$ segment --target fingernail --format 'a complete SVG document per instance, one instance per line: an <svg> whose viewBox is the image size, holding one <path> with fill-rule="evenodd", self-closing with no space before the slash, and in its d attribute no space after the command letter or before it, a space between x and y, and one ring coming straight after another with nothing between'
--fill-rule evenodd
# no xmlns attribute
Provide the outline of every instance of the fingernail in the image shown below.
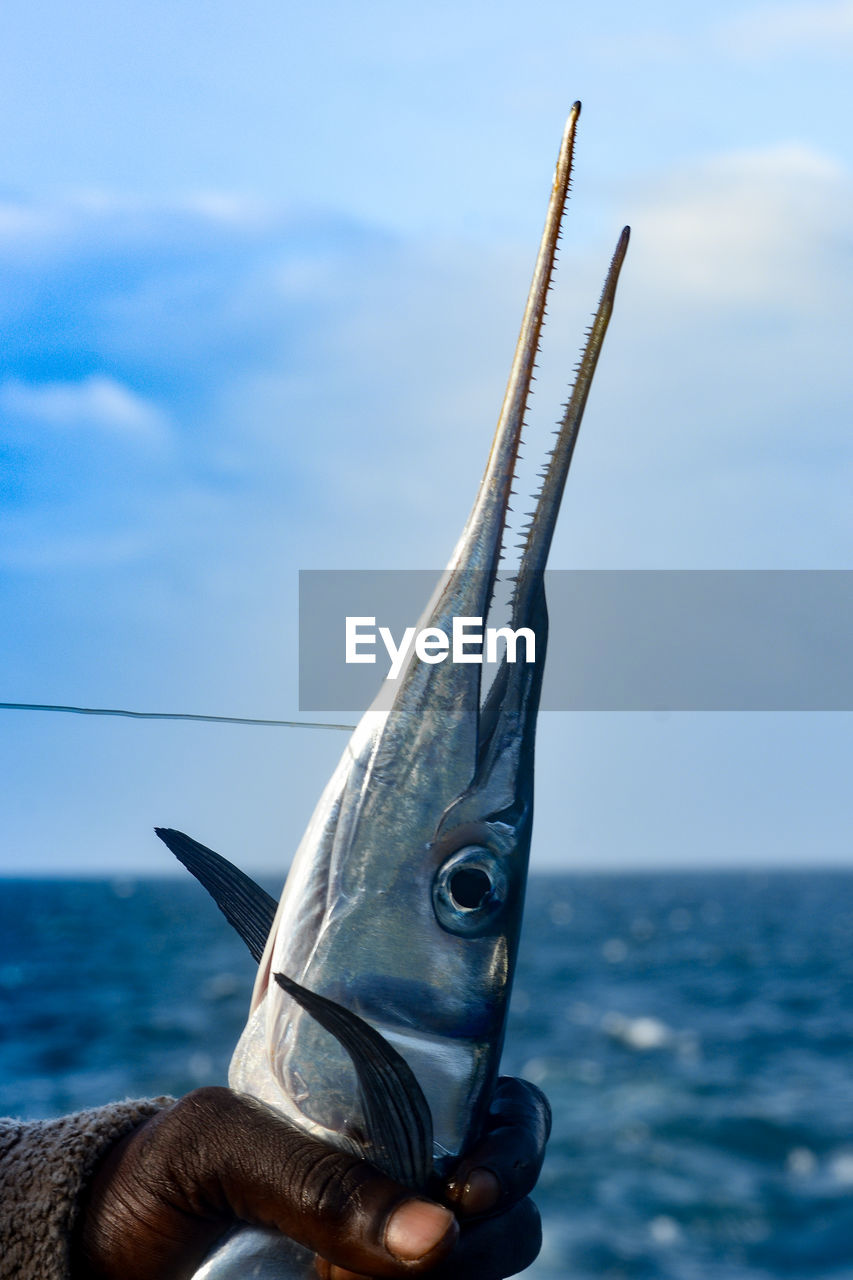
<svg viewBox="0 0 853 1280"><path fill-rule="evenodd" d="M455 1228L455 1218L449 1210L437 1204L419 1200L407 1200L397 1207L387 1222L384 1240L385 1247L393 1256L402 1261L412 1261L423 1257L439 1245L451 1229Z"/></svg>
<svg viewBox="0 0 853 1280"><path fill-rule="evenodd" d="M486 1212L496 1206L501 1194L501 1184L494 1172L485 1168L477 1168L470 1173L457 1201L461 1209L467 1214L475 1215Z"/></svg>

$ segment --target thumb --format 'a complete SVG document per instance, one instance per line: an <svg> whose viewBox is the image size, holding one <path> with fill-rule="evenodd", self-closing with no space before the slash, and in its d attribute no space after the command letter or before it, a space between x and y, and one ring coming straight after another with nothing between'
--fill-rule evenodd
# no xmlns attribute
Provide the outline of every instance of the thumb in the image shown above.
<svg viewBox="0 0 853 1280"><path fill-rule="evenodd" d="M111 1271L102 1265L98 1274L122 1276L122 1280L142 1280L161 1275L166 1266L187 1275L234 1219L276 1229L342 1268L371 1276L400 1276L429 1270L453 1248L459 1231L451 1210L411 1193L365 1162L295 1130L262 1104L219 1087L196 1090L150 1120L127 1141L97 1186L89 1210L89 1238L105 1236L119 1253Z"/></svg>

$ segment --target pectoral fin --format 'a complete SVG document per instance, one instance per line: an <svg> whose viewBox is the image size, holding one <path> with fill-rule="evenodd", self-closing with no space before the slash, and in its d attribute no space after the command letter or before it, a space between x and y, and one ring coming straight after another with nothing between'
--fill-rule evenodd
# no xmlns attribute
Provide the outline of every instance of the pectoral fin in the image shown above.
<svg viewBox="0 0 853 1280"><path fill-rule="evenodd" d="M364 1157L389 1176L412 1190L425 1191L432 1165L433 1132L431 1112L423 1092L407 1062L377 1031L361 1018L337 1003L310 991L283 974L275 973L275 980L299 1005L336 1038L349 1054L356 1071L367 1134L366 1139L358 1144Z"/></svg>
<svg viewBox="0 0 853 1280"><path fill-rule="evenodd" d="M200 882L210 894L230 924L234 927L248 947L256 963L260 961L277 909L277 902L248 876L224 858L183 833L172 829L155 828L155 832L177 858Z"/></svg>

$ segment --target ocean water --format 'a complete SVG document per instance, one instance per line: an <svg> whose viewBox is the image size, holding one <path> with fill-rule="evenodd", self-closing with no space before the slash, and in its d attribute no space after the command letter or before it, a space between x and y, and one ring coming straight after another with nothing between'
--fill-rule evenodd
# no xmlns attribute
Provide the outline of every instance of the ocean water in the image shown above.
<svg viewBox="0 0 853 1280"><path fill-rule="evenodd" d="M542 1255L527 1275L543 1280L824 1280L853 1276L853 874L817 873L540 876L532 879L503 1068L540 1083L554 1103L554 1131L538 1194L546 1231ZM201 888L187 881L1 881L0 886L0 1105L3 1113L42 1118L121 1097L183 1092L200 1084L222 1082L247 1006L255 966Z"/></svg>

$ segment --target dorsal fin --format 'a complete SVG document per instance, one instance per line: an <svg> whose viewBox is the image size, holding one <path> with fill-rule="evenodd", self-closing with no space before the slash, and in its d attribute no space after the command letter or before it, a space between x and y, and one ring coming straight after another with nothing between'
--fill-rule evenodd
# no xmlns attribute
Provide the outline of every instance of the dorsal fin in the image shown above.
<svg viewBox="0 0 853 1280"><path fill-rule="evenodd" d="M230 924L234 927L248 947L256 963L260 961L277 909L277 901L249 877L226 859L183 833L173 829L155 828L156 834L185 867L193 874L210 894Z"/></svg>
<svg viewBox="0 0 853 1280"><path fill-rule="evenodd" d="M352 1142L361 1155L390 1177L414 1191L426 1191L432 1166L433 1148L433 1126L429 1105L415 1076L405 1059L371 1026L359 1016L337 1003L310 991L282 973L274 973L275 981L304 1009L338 1040L350 1056L356 1071L367 1133L364 1141Z"/></svg>

